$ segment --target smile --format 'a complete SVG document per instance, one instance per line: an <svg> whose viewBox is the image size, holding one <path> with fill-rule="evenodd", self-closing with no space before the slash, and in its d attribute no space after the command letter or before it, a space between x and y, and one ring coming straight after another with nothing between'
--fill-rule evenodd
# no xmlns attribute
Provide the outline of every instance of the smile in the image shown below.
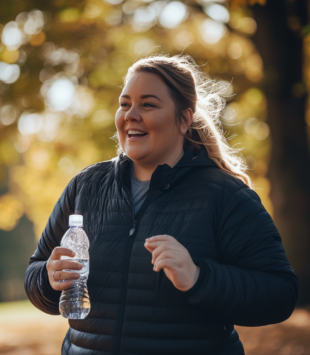
<svg viewBox="0 0 310 355"><path fill-rule="evenodd" d="M136 141L144 139L148 134L147 133L145 134L129 134L127 133L128 140L131 141Z"/></svg>

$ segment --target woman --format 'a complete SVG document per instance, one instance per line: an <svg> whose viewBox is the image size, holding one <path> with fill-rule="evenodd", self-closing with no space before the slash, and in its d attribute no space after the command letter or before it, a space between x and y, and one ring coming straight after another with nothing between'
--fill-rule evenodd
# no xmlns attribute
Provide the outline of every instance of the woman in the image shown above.
<svg viewBox="0 0 310 355"><path fill-rule="evenodd" d="M245 354L234 325L255 326L281 322L288 318L294 309L297 297L298 281L286 257L278 231L254 190L240 158L228 145L219 126L218 116L223 108L222 99L213 93L212 83L205 80L191 57L156 55L139 60L130 67L126 76L115 121L120 145L117 157L88 167L71 180L54 208L26 272L25 287L28 297L36 307L49 314L59 314L58 305L61 290L70 287L72 281L58 282L78 278L78 274L60 271L64 269L77 269L76 263L60 259L61 255L71 255L70 250L59 247L61 239L68 227L68 216L74 213L83 214L85 230L90 240L90 270L88 285L92 311L85 320L69 320L70 327L63 343L62 354L164 355Z"/></svg>

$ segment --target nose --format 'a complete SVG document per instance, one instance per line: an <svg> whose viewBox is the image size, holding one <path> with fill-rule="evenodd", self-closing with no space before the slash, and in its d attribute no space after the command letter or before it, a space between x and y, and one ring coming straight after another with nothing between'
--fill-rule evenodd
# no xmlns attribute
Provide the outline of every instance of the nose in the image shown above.
<svg viewBox="0 0 310 355"><path fill-rule="evenodd" d="M124 117L126 121L136 120L137 121L141 121L141 117L137 108L133 105L132 105L130 109L126 112L125 117Z"/></svg>

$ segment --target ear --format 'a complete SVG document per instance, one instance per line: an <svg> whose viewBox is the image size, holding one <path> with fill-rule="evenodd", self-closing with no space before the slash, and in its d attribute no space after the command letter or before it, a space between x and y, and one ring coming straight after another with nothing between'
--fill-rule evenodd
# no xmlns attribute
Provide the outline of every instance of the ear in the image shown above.
<svg viewBox="0 0 310 355"><path fill-rule="evenodd" d="M183 135L185 135L187 131L193 120L193 112L191 108L189 108L183 111L182 123L180 125L180 130Z"/></svg>

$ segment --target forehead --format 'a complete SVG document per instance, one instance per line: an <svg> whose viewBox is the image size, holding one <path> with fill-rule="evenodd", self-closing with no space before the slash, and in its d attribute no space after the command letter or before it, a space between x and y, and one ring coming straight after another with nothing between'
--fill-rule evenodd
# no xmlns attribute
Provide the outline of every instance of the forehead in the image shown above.
<svg viewBox="0 0 310 355"><path fill-rule="evenodd" d="M130 95L136 92L139 94L156 94L161 94L162 97L168 93L168 88L164 81L157 75L152 73L140 72L136 72L130 76L122 91L122 95L126 95L126 94Z"/></svg>

